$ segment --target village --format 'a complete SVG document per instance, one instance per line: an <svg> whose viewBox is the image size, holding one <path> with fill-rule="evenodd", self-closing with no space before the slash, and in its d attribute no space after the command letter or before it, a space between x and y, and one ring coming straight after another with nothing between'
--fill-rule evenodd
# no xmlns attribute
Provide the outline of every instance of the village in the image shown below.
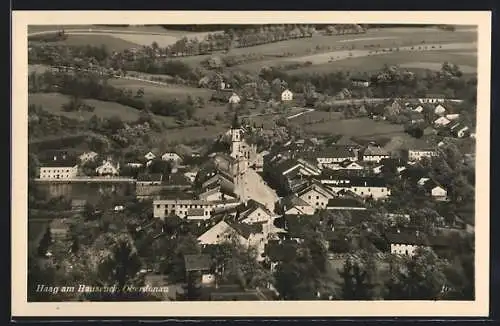
<svg viewBox="0 0 500 326"><path fill-rule="evenodd" d="M404 126L404 136L384 136L384 132L365 137L333 128L324 134L310 133L305 122L300 129L293 122L318 112L331 96L316 90L293 91L284 81L272 83L273 99L264 103L266 110L253 110L250 104L261 103L242 87L234 86L218 73L199 81L216 85L211 99L228 107L219 124L227 128L196 145L179 142L170 145L145 147L146 139L157 137L169 138L170 128L152 132L153 120L135 125L108 120L93 127L120 144L113 149L67 148L38 149L30 151L30 223L45 221L30 242L30 249L37 258L40 270L49 270L65 282L122 288L169 287L161 293L94 293L58 293L60 300L150 300L188 301L261 300L345 300L408 299L408 287L415 286L416 299L461 298L470 294L471 243L474 238L475 125L462 115L464 100L435 93L423 96L351 97L350 92L365 92L374 82L374 78L351 76L349 85L332 97L344 108L328 114L344 115L338 119L338 125L357 119L375 126ZM76 195L76 187L94 187L98 189L94 200ZM40 122L46 113L38 109L30 111ZM421 279L408 280L405 269L417 273ZM131 151L126 147L135 142L143 142ZM43 300L43 293L34 292L33 297Z"/></svg>

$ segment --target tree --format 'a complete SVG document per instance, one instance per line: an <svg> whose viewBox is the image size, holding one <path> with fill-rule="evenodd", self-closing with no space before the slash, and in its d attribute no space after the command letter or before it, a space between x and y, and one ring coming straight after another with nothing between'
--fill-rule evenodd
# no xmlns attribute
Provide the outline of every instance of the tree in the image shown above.
<svg viewBox="0 0 500 326"><path fill-rule="evenodd" d="M432 250L428 249L419 249L415 256L406 259L400 262L392 262L391 267L392 271L390 279L386 282L386 291L385 300L436 300L440 298L447 283L446 276L443 271L446 267L447 263L438 258Z"/></svg>
<svg viewBox="0 0 500 326"><path fill-rule="evenodd" d="M359 261L352 261L352 258L348 257L345 262L343 268L339 273L343 280L341 284L342 288L342 300L369 300L373 299L373 290L375 286L369 278L369 274L376 271L367 271L366 266L362 266ZM371 268L375 268L375 266L371 266Z"/></svg>
<svg viewBox="0 0 500 326"><path fill-rule="evenodd" d="M136 93L136 96L134 97L139 98L143 98L144 96L144 88L139 88Z"/></svg>
<svg viewBox="0 0 500 326"><path fill-rule="evenodd" d="M46 255L48 251L49 247L52 242L51 230L50 227L47 227L45 232L38 246L38 255L42 257Z"/></svg>

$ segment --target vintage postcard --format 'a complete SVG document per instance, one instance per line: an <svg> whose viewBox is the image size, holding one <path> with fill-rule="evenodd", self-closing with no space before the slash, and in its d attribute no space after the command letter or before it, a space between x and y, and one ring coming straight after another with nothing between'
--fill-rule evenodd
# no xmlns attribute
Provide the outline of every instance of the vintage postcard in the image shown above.
<svg viewBox="0 0 500 326"><path fill-rule="evenodd" d="M306 316L488 316L489 304L489 178L491 13L485 12L143 12L13 11L12 178L12 316L256 316L283 317Z"/></svg>

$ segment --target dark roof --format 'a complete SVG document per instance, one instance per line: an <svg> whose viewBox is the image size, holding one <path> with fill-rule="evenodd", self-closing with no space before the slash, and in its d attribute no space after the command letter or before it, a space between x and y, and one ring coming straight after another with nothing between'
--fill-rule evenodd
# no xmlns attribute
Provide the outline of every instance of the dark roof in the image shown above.
<svg viewBox="0 0 500 326"><path fill-rule="evenodd" d="M355 152L352 150L352 146L346 145L333 145L323 149L311 152L307 155L310 157L319 158L344 158L355 157Z"/></svg>
<svg viewBox="0 0 500 326"><path fill-rule="evenodd" d="M429 241L423 236L417 236L416 232L404 231L402 231L398 233L396 232L388 232L384 235L388 242L396 244L422 245L429 245Z"/></svg>
<svg viewBox="0 0 500 326"><path fill-rule="evenodd" d="M386 187L387 183L385 179L380 177L351 177L349 178L350 182L350 185L354 187L358 186L363 187Z"/></svg>
<svg viewBox="0 0 500 326"><path fill-rule="evenodd" d="M196 199L196 197L193 193L185 192L187 191L173 190L164 189L162 190L161 191L161 195L162 199L179 200Z"/></svg>
<svg viewBox="0 0 500 326"><path fill-rule="evenodd" d="M346 207L359 208L363 208L364 206L361 202L353 198L342 198L338 197L340 198L333 198L328 201L327 207Z"/></svg>
<svg viewBox="0 0 500 326"><path fill-rule="evenodd" d="M249 199L246 206L247 210L244 212L247 215L251 212L258 208L261 208L263 211L272 216L273 214L265 205L253 199Z"/></svg>
<svg viewBox="0 0 500 326"><path fill-rule="evenodd" d="M363 155L366 156L374 156L389 155L389 154L386 150L381 147L375 146L369 146L364 150Z"/></svg>
<svg viewBox="0 0 500 326"><path fill-rule="evenodd" d="M76 166L78 162L76 158L72 158L61 159L51 160L47 160L43 162L40 162L40 166L43 167L72 167Z"/></svg>
<svg viewBox="0 0 500 326"><path fill-rule="evenodd" d="M140 182L146 182L161 181L163 177L163 175L159 173L156 173L152 174L142 174L137 177L137 181Z"/></svg>
<svg viewBox="0 0 500 326"><path fill-rule="evenodd" d="M251 234L255 234L263 232L262 231L262 225L260 224L254 224L238 223L227 221L225 222L229 225L237 232L242 236L247 239L248 239Z"/></svg>
<svg viewBox="0 0 500 326"><path fill-rule="evenodd" d="M185 270L188 271L201 271L210 270L211 264L211 259L209 255L200 254L200 255L184 255Z"/></svg>
<svg viewBox="0 0 500 326"><path fill-rule="evenodd" d="M189 185L192 183L191 182L184 174L180 172L175 172L177 173L172 173L168 176L164 182L167 184L172 185Z"/></svg>
<svg viewBox="0 0 500 326"><path fill-rule="evenodd" d="M281 174L297 165L298 163L296 160L292 159L288 159L284 161L279 163L273 170Z"/></svg>
<svg viewBox="0 0 500 326"><path fill-rule="evenodd" d="M233 129L237 129L241 128L241 125L239 121L237 113L235 113L233 119L231 127Z"/></svg>
<svg viewBox="0 0 500 326"><path fill-rule="evenodd" d="M292 194L282 199L282 206L283 206L287 209L296 206L309 206L309 204L302 199L297 196L298 195Z"/></svg>

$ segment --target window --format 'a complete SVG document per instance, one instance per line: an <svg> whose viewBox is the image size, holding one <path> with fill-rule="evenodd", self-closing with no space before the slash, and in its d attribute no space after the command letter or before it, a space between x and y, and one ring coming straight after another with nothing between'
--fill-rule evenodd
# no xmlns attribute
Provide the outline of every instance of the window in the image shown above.
<svg viewBox="0 0 500 326"><path fill-rule="evenodd" d="M309 201L311 198L311 196L308 196Z"/></svg>
<svg viewBox="0 0 500 326"><path fill-rule="evenodd" d="M316 199L319 200L319 196L316 196Z"/></svg>

